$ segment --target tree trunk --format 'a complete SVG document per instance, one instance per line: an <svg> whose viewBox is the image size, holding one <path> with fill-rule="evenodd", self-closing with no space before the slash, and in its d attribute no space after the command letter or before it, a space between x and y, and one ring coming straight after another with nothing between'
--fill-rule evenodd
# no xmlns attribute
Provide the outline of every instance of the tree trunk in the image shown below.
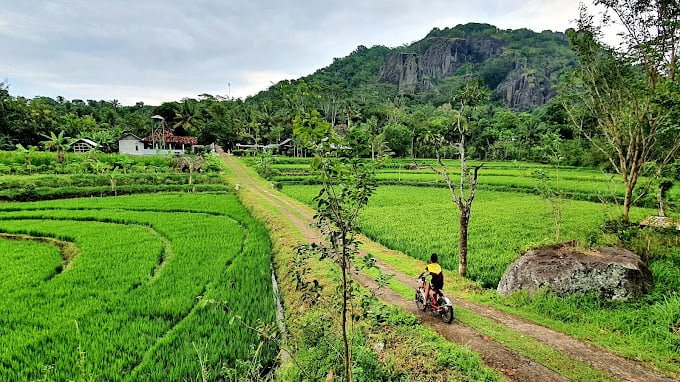
<svg viewBox="0 0 680 382"><path fill-rule="evenodd" d="M412 141L412 145L411 150L412 148L412 158L415 159L415 130L413 136Z"/></svg>
<svg viewBox="0 0 680 382"><path fill-rule="evenodd" d="M665 190L663 186L660 186L657 194L658 210L658 216L663 217L665 217L665 207L664 198Z"/></svg>
<svg viewBox="0 0 680 382"><path fill-rule="evenodd" d="M343 297L342 308L342 327L343 349L344 368L345 382L351 382L351 372L350 359L349 346L347 332L347 312L348 294L347 265L347 249L346 234L342 231L342 261L341 259L342 271Z"/></svg>
<svg viewBox="0 0 680 382"><path fill-rule="evenodd" d="M630 209L632 202L632 196L634 185L631 181L625 183L625 189L626 187L623 208L623 216L622 218L624 222L629 222L629 215Z"/></svg>
<svg viewBox="0 0 680 382"><path fill-rule="evenodd" d="M465 207L461 209L460 222L460 229L459 268L459 273L461 277L466 277L467 268L468 234L469 213L469 209Z"/></svg>
<svg viewBox="0 0 680 382"><path fill-rule="evenodd" d="M375 136L371 141L371 157L372 161L375 161Z"/></svg>

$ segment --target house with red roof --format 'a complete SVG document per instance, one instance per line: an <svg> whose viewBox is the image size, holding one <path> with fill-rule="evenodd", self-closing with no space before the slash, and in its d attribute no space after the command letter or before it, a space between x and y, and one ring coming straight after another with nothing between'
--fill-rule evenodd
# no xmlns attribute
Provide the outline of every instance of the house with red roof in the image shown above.
<svg viewBox="0 0 680 382"><path fill-rule="evenodd" d="M124 134L119 141L119 153L123 154L138 155L154 155L158 154L163 155L170 153L177 155L182 155L192 152L198 141L198 137L188 136L175 136L170 129L161 127L153 131L151 135L142 138L130 133Z"/></svg>

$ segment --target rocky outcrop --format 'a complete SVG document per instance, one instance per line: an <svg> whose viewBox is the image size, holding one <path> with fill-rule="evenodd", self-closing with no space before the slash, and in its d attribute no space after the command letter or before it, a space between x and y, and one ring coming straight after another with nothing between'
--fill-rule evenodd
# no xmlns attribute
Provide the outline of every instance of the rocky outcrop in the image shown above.
<svg viewBox="0 0 680 382"><path fill-rule="evenodd" d="M545 289L561 296L576 294L597 294L606 299L625 300L651 291L653 284L651 272L638 256L625 249L608 247L604 248L585 249L574 246L572 242L531 250L515 261L504 274L498 286L498 292L505 294L520 290L532 293L540 289Z"/></svg>
<svg viewBox="0 0 680 382"><path fill-rule="evenodd" d="M393 53L378 72L380 81L397 85L400 93L438 92L433 80L459 75L458 71L463 65L470 64L477 65L504 54L507 44L503 41L489 37L472 36L465 38L431 38L427 40L427 45L422 54L414 53ZM513 68L493 91L494 95L507 106L515 110L526 110L544 104L556 95L550 77L558 69L547 65L531 68L523 57L518 57Z"/></svg>
<svg viewBox="0 0 680 382"><path fill-rule="evenodd" d="M379 75L380 81L394 84L399 86L399 91L403 93L412 93L420 91L434 91L435 89L430 79L452 76L463 65L467 63L477 63L501 54L505 45L502 41L489 38L471 37L467 39L454 39L446 38L432 39L431 43L422 55L415 53L396 53L390 56L380 70Z"/></svg>
<svg viewBox="0 0 680 382"><path fill-rule="evenodd" d="M496 88L494 92L497 97L503 101L505 105L514 110L524 110L530 107L543 105L557 95L550 77L560 68L553 68L548 65L545 65L537 69L529 67L525 60L521 60L515 64L514 69L500 85Z"/></svg>
<svg viewBox="0 0 680 382"><path fill-rule="evenodd" d="M391 55L383 66L380 71L380 81L392 83L398 85L400 93L414 93L419 91L418 86L421 80L420 61L420 57L413 53L400 53Z"/></svg>

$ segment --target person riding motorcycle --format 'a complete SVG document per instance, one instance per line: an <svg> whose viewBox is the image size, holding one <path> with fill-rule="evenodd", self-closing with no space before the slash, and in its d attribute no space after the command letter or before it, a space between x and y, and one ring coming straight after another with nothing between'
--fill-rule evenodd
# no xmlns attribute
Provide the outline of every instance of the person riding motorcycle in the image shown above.
<svg viewBox="0 0 680 382"><path fill-rule="evenodd" d="M425 300L427 305L430 305L430 301L433 300L437 293L439 293L443 288L444 283L444 279L443 272L441 267L438 263L438 257L436 253L431 254L430 263L427 264L425 271L420 274L419 278L425 276L431 276L431 280L430 283L425 283L424 288Z"/></svg>

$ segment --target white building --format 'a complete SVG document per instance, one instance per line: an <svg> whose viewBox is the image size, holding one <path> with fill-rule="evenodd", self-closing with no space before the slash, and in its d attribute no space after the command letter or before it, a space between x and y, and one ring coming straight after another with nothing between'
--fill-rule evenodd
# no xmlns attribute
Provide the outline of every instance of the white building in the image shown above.
<svg viewBox="0 0 680 382"><path fill-rule="evenodd" d="M159 128L150 136L142 138L130 133L126 133L119 139L119 153L133 155L164 155L170 153L177 155L183 155L193 151L193 147L197 145L198 141L197 137L183 136L175 136L172 132L167 129Z"/></svg>
<svg viewBox="0 0 680 382"><path fill-rule="evenodd" d="M141 138L131 133L127 133L122 136L118 142L119 146L119 154L140 155L145 155L144 143Z"/></svg>

